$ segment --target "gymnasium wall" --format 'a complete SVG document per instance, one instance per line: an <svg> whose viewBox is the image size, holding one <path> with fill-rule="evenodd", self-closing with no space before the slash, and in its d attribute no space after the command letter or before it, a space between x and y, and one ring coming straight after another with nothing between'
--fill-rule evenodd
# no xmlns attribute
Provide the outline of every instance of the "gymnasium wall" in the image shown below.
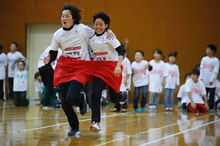
<svg viewBox="0 0 220 146"><path fill-rule="evenodd" d="M219 10L220 0L8 0L6 1L0 0L0 43L4 45L5 49L4 52L8 52L10 42L14 41L18 42L20 51L26 54L26 23L51 23L60 22L60 12L61 8L64 3L70 3L79 6L82 10L82 23L91 23L93 14L98 11L104 11L110 15L111 19L111 23L110 27L123 44L125 37L129 39L127 55L133 62L134 51L138 49L144 50L146 59L148 60L152 59L154 49L158 48L162 49L167 60L168 53L172 51L177 51L179 52L177 63L179 65L181 74L181 81L182 83L184 74L191 70L194 66L200 62L201 57L205 55L205 48L206 44L213 43L219 47L219 50L216 55L220 57L220 8Z"/></svg>

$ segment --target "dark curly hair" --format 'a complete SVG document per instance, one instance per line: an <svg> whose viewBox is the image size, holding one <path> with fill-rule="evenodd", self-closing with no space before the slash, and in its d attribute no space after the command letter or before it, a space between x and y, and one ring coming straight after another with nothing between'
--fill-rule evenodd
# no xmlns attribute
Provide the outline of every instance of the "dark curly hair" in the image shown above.
<svg viewBox="0 0 220 146"><path fill-rule="evenodd" d="M81 13L80 15L81 10L77 7L70 4L64 4L62 8L62 12L65 10L69 10L71 14L73 19L74 19L74 24L79 24L81 19Z"/></svg>
<svg viewBox="0 0 220 146"><path fill-rule="evenodd" d="M106 13L102 12L97 12L93 17L93 23L95 23L95 20L99 18L103 20L105 24L108 24L108 28L107 26L106 31L109 27L110 23L110 18Z"/></svg>

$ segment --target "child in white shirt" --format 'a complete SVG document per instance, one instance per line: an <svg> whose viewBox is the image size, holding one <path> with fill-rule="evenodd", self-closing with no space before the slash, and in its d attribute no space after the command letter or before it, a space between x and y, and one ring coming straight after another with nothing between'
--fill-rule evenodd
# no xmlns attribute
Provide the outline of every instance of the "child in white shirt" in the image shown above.
<svg viewBox="0 0 220 146"><path fill-rule="evenodd" d="M216 90L216 96L215 109L217 109L220 102L220 72L219 72L217 77Z"/></svg>
<svg viewBox="0 0 220 146"><path fill-rule="evenodd" d="M139 112L138 106L138 102L140 94L140 90L142 89L142 93L141 108L141 112L144 112L145 110L146 101L147 93L148 78L147 75L148 63L145 59L144 61L144 52L140 50L137 50L135 53L135 61L131 64L131 68L133 73L133 80L134 92L134 96L133 105L135 112Z"/></svg>
<svg viewBox="0 0 220 146"><path fill-rule="evenodd" d="M17 50L18 46L16 42L12 42L10 46L10 51L7 55L8 71L8 76L9 92L9 98L12 99L13 93L13 82L15 67L14 65L16 60L21 59L23 59L24 58L22 54L18 51Z"/></svg>
<svg viewBox="0 0 220 146"><path fill-rule="evenodd" d="M188 96L190 100L190 103L188 105L190 113L191 112L197 112L198 109L201 112L207 113L209 109L206 96L206 91L204 83L202 81L198 80L199 74L200 74L198 70L197 69L193 69L191 73L191 79L189 79L186 81L185 90L186 91ZM205 102L203 101L205 100ZM204 100L203 99L204 97Z"/></svg>
<svg viewBox="0 0 220 146"><path fill-rule="evenodd" d="M168 57L169 57L169 61L170 62L166 63L165 68L166 69L165 74L165 84L164 88L165 92L164 98L165 110L168 111L168 110L172 111L173 109L173 105L174 95L176 87L177 86L179 86L179 69L177 65L175 63L177 55L177 52L173 52L171 53L170 53ZM170 99L167 98L169 97Z"/></svg>
<svg viewBox="0 0 220 146"><path fill-rule="evenodd" d="M200 73L200 78L205 84L206 89L207 93L207 95L209 95L208 101L210 109L210 112L214 112L214 103L215 95L216 85L216 81L217 75L219 71L219 60L216 56L215 58L215 54L217 50L217 49L215 45L207 45L206 50L206 55L208 56L203 57L201 61L200 67L201 75Z"/></svg>
<svg viewBox="0 0 220 146"><path fill-rule="evenodd" d="M131 82L131 73L132 75L131 65L129 59L126 57L124 57L122 64L123 65L122 76L122 82L120 88L119 98L123 99L119 101L123 101L121 106L120 102L117 102L114 107L115 108L110 111L115 112L120 112L118 111L126 112L128 108L128 91L130 90Z"/></svg>
<svg viewBox="0 0 220 146"><path fill-rule="evenodd" d="M0 46L0 102L4 102L4 83L6 70L7 62L7 58L6 56L4 52L3 54L3 48L1 44Z"/></svg>
<svg viewBox="0 0 220 146"><path fill-rule="evenodd" d="M159 103L160 97L161 91L162 93L162 88L165 82L164 80L166 79L164 78L165 72L165 64L162 60L163 54L161 50L160 49L156 49L154 52L154 59L149 62L150 66L152 66L152 70L149 73L149 89L150 93L149 102L149 109L156 110Z"/></svg>
<svg viewBox="0 0 220 146"><path fill-rule="evenodd" d="M178 93L177 97L178 99L178 103L177 108L181 108L180 107L183 109L187 109L188 108L188 104L190 101L185 90L185 83L182 85L181 86ZM185 75L185 82L189 79L191 78L190 73L189 73Z"/></svg>
<svg viewBox="0 0 220 146"><path fill-rule="evenodd" d="M29 103L28 99L26 97L27 88L28 72L25 68L25 62L21 60L17 61L17 67L14 74L14 78L13 91L13 96L14 104L17 106L27 106Z"/></svg>

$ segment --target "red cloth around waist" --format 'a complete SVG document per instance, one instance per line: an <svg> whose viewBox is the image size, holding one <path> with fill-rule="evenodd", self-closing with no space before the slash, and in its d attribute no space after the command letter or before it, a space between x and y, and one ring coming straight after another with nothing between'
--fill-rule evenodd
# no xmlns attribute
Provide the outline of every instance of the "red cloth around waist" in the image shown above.
<svg viewBox="0 0 220 146"><path fill-rule="evenodd" d="M75 60L69 57L67 57L61 56L58 61L57 65L54 72L54 87L58 87L60 83L67 82L74 80L81 82L82 84L86 84L88 81L92 81L93 76L100 78L117 93L120 91L120 87L122 79L122 75L121 74L118 78L114 75L114 71L117 64L117 62L109 61L91 61ZM121 71L123 67L121 65Z"/></svg>

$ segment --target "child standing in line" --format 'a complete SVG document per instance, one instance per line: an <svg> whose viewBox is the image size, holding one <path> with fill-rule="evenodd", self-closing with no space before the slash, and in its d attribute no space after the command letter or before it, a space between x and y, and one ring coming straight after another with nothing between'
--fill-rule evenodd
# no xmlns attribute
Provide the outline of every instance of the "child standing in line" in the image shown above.
<svg viewBox="0 0 220 146"><path fill-rule="evenodd" d="M206 50L206 55L208 56L203 57L201 61L200 68L201 73L200 78L205 84L207 95L209 95L208 101L210 109L210 112L214 112L214 102L215 96L216 84L216 80L219 69L219 59L216 57L215 56L216 50L217 52L217 47L214 45L207 45Z"/></svg>
<svg viewBox="0 0 220 146"><path fill-rule="evenodd" d="M215 108L217 111L218 105L220 102L220 72L219 72L217 77L216 90L216 97Z"/></svg>
<svg viewBox="0 0 220 146"><path fill-rule="evenodd" d="M14 92L13 95L14 104L17 106L28 106L29 102L27 98L26 97L27 88L28 72L26 68L25 70L25 62L21 60L19 60L19 62L18 60L16 64L17 66L17 67L14 74L14 78L13 91Z"/></svg>
<svg viewBox="0 0 220 146"><path fill-rule="evenodd" d="M171 112L173 109L173 105L174 95L176 87L177 86L179 86L179 81L180 83L179 76L179 69L177 65L175 63L177 55L177 52L173 52L168 55L169 62L165 64L167 65L164 67L166 68L165 77L165 84L164 88L165 92L164 98L165 110L168 111L170 110ZM170 99L167 98L169 97Z"/></svg>
<svg viewBox="0 0 220 146"><path fill-rule="evenodd" d="M186 110L187 108L188 110L188 104L190 101L185 90L185 83L183 85L181 85L181 86L178 93L177 98L178 96L178 103L177 108L180 108L181 106L181 108ZM191 78L190 73L189 73L187 74L186 74L184 78L185 78L185 82L187 81L187 80Z"/></svg>
<svg viewBox="0 0 220 146"><path fill-rule="evenodd" d="M130 90L131 84L131 73L132 75L131 65L129 59L126 57L124 57L122 64L123 65L122 76L122 82L120 88L119 98L123 99L119 101L124 101L123 102L122 105L118 102L115 104L114 109L110 110L113 112L121 112L119 111L126 112L128 109L128 91Z"/></svg>
<svg viewBox="0 0 220 146"><path fill-rule="evenodd" d="M162 93L162 88L165 82L165 77L164 79L165 71L165 64L162 60L163 55L162 50L158 49L157 48L154 52L154 59L149 62L150 66L152 66L152 70L149 73L149 89L150 93L149 102L149 109L152 110L156 110L159 103L160 97L161 91Z"/></svg>
<svg viewBox="0 0 220 146"><path fill-rule="evenodd" d="M148 63L145 59L144 61L144 52L140 50L137 50L135 53L135 61L131 64L131 68L133 73L133 79L134 93L134 97L133 104L134 110L135 112L139 112L138 106L138 102L140 94L140 90L142 89L142 93L141 108L141 112L145 112L146 99L147 95L148 78L147 75Z"/></svg>
<svg viewBox="0 0 220 146"><path fill-rule="evenodd" d="M190 79L186 81L185 90L186 91L188 96L190 100L190 103L188 105L190 113L191 112L197 112L198 109L200 112L204 112L204 113L208 112L209 109L206 96L206 91L204 83L202 81L198 80L200 73L197 69L193 69L191 73L191 79ZM204 101L205 99L205 103Z"/></svg>
<svg viewBox="0 0 220 146"><path fill-rule="evenodd" d="M9 98L12 99L13 93L13 82L15 67L14 65L16 60L20 59L24 59L23 55L18 51L17 50L18 46L16 42L12 42L10 45L10 51L7 55L8 71L8 81L9 85L8 83L9 87Z"/></svg>
<svg viewBox="0 0 220 146"><path fill-rule="evenodd" d="M4 102L4 83L6 71L7 62L7 58L5 54L4 52L3 54L3 48L1 44L0 47L0 103L3 102Z"/></svg>

